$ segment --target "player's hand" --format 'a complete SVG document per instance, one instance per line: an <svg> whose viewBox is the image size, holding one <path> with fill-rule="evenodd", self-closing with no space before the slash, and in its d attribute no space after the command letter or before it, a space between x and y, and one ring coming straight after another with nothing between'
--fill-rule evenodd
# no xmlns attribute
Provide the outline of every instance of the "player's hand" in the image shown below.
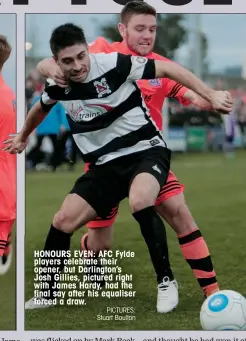
<svg viewBox="0 0 246 341"><path fill-rule="evenodd" d="M53 67L52 68L50 71L50 78L51 78L55 81L57 85L63 88L64 88L68 87L68 82L65 80L64 75L62 71L58 65L57 65Z"/></svg>
<svg viewBox="0 0 246 341"><path fill-rule="evenodd" d="M227 91L214 91L211 96L211 105L212 105L214 110L224 114L229 114L232 110L233 102L231 94Z"/></svg>
<svg viewBox="0 0 246 341"><path fill-rule="evenodd" d="M12 135L9 136L13 136L3 142L3 143L7 146L3 148L3 151L6 151L10 153L11 154L19 154L23 152L26 147L27 143L27 142L22 140L21 136L18 134L14 136Z"/></svg>

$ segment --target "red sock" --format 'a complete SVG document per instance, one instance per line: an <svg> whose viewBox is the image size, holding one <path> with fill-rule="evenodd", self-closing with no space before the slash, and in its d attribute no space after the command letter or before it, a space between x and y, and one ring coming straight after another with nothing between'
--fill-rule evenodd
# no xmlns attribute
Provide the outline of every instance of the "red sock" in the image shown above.
<svg viewBox="0 0 246 341"><path fill-rule="evenodd" d="M197 228L188 234L178 235L179 242L183 256L192 269L193 273L202 289L206 297L210 295L214 292L220 290L216 278L216 274L214 270L213 265L207 245L199 229Z"/></svg>
<svg viewBox="0 0 246 341"><path fill-rule="evenodd" d="M0 221L0 256L3 256L3 254L7 255L10 249L10 244L11 240L10 239L11 235L12 227L15 221L16 220L11 220L7 221Z"/></svg>
<svg viewBox="0 0 246 341"><path fill-rule="evenodd" d="M8 238L6 246L4 251L4 255L8 255L10 251L11 245L11 232L8 236Z"/></svg>

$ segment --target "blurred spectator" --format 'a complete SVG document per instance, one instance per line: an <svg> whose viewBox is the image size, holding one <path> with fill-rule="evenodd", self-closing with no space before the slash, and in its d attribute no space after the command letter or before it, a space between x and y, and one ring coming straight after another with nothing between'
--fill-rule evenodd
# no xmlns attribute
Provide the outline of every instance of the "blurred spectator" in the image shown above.
<svg viewBox="0 0 246 341"><path fill-rule="evenodd" d="M58 146L59 152L63 157L63 162L69 163L68 164L69 170L72 171L74 170L74 166L76 165L78 153L80 153L70 131L70 128L67 122L67 127L64 128L66 128L61 134L59 139L58 140Z"/></svg>
<svg viewBox="0 0 246 341"><path fill-rule="evenodd" d="M26 78L25 91L26 102L27 112L30 108L32 100L35 90L34 84L30 78Z"/></svg>
<svg viewBox="0 0 246 341"><path fill-rule="evenodd" d="M42 123L37 127L36 132L36 143L27 154L28 166L31 169L44 169L49 170L56 171L57 167L63 163L64 159L65 145L63 136L69 128L68 123L66 117L65 111L61 104L57 103L52 109ZM53 149L51 153L45 153L41 151L42 144L45 137L49 138L52 144ZM32 100L31 107L40 99L40 95L38 95Z"/></svg>
<svg viewBox="0 0 246 341"><path fill-rule="evenodd" d="M235 151L234 144L235 134L236 120L234 112L233 112L229 115L223 115L224 129L225 138L224 140L223 149L224 153L227 158L232 159L236 156L235 155L234 149Z"/></svg>
<svg viewBox="0 0 246 341"><path fill-rule="evenodd" d="M35 143L26 154L28 168L34 170L39 170L56 171L57 167L61 166L63 163L67 163L69 170L73 170L77 160L78 153L78 149L70 131L70 128L66 118L66 113L62 105L59 103L53 107L51 111L44 120L37 128L33 135ZM25 89L26 95L26 106L27 112L39 100L44 87L44 79L41 78L37 70L31 70L27 76ZM42 147L45 138L47 138L51 141L52 151L44 152Z"/></svg>
<svg viewBox="0 0 246 341"><path fill-rule="evenodd" d="M237 121L239 127L241 132L243 141L244 147L246 147L246 95L244 94L245 95L241 95L241 96L236 102L235 110L235 114Z"/></svg>

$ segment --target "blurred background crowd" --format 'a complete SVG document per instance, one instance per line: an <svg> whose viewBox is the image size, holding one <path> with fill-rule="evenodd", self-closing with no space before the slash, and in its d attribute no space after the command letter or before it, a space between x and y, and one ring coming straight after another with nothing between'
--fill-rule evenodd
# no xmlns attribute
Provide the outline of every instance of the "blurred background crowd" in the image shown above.
<svg viewBox="0 0 246 341"><path fill-rule="evenodd" d="M235 148L245 148L246 142L246 113L245 54L243 42L239 36L234 34L231 28L237 25L241 32L246 32L246 24L245 15L232 14L228 15L167 14L158 16L158 26L155 52L174 60L191 70L210 85L217 89L226 89L232 92L235 103L233 114L236 123L233 144ZM81 14L74 15L70 14L45 15L46 25L42 25L42 15L27 15L26 36L26 107L27 111L40 97L45 81L40 76L35 68L40 59L50 56L48 38L53 28L66 22L71 22L81 25L84 29L89 43L101 35L111 41L121 41L117 29L118 15L101 14L97 15ZM182 107L176 100L167 100L163 107L164 123L165 127L163 132L168 145L174 152L209 151L222 151L225 135L224 122L222 117L216 113L200 111L193 107ZM58 104L32 135L27 148L27 168L31 170L40 170L55 171L59 168L72 171L80 157L79 153L71 137L64 110L62 106ZM223 26L223 30L216 29Z"/></svg>
<svg viewBox="0 0 246 341"><path fill-rule="evenodd" d="M56 171L58 167L67 164L67 169L71 171L74 169L79 151L76 146L74 141L71 136L69 126L66 117L66 113L62 105L58 103L54 106L49 114L41 124L37 128L32 135L29 141L26 154L27 162L27 168L31 170L39 170ZM27 112L40 98L44 87L45 80L41 78L35 68L27 75L25 88Z"/></svg>

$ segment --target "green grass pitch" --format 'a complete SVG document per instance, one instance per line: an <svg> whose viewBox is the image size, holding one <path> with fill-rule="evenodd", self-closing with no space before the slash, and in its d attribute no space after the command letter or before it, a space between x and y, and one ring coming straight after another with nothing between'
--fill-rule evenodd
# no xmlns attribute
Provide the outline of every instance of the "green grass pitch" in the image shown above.
<svg viewBox="0 0 246 341"><path fill-rule="evenodd" d="M94 298L87 299L87 306L69 307L67 306L27 311L25 317L26 330L197 330L201 329L199 319L199 313L203 300L203 295L189 267L182 257L175 233L167 226L171 263L179 285L180 302L176 310L169 314L164 315L156 313L156 300L157 288L154 274L146 246L141 236L138 226L131 216L127 200L121 203L119 215L116 222L113 249L126 249L136 252L135 259L125 259L122 263L123 272L133 274L133 284L137 294L135 299L122 298L118 299ZM245 184L246 174L246 153L242 151L237 154L236 160L226 160L222 154L190 154L174 156L172 167L181 182L185 183L185 195L191 211L209 246L221 288L235 290L246 294L243 262L246 258L246 250L245 246L246 234L245 214L246 206ZM59 208L65 195L70 189L83 168L82 164L74 173L62 172L52 173L28 173L26 179L26 233L25 237L26 299L32 298L33 293L33 249L42 249L53 215ZM96 317L99 313L105 315L107 306L135 306L136 315L136 321L97 321ZM72 248L79 248L80 236L85 232L84 228L74 234L72 241Z"/></svg>

